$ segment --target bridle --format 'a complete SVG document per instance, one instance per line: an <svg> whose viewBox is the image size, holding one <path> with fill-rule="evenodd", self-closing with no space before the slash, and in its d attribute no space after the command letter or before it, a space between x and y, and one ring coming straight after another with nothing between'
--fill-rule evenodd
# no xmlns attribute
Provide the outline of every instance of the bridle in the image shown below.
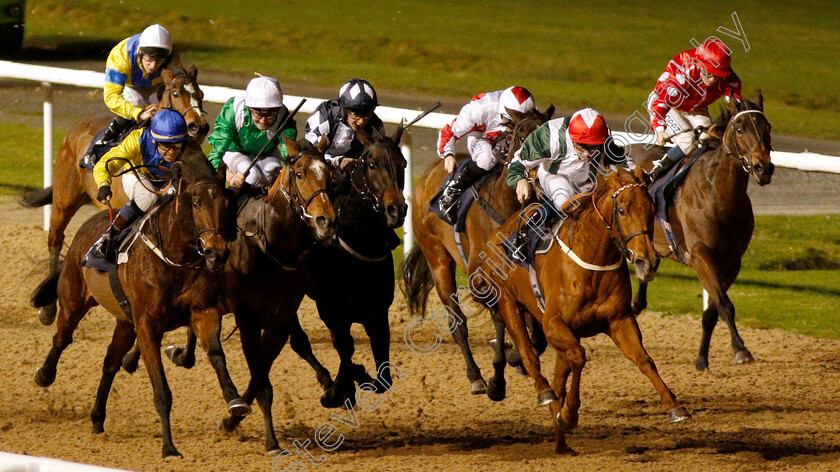
<svg viewBox="0 0 840 472"><path fill-rule="evenodd" d="M385 210L382 200L388 189L393 186L401 193L398 175L392 152L388 152L386 161L390 180L383 188L381 196L376 194L371 185L369 174L366 169L369 164L368 160L371 156L370 147L377 145L398 149L396 144L388 142L377 142L371 146L367 146L357 161L352 170L350 175L351 187L359 196L360 200L369 201L374 211L379 214L384 214ZM350 199L345 199L339 208L339 214L345 202Z"/></svg>
<svg viewBox="0 0 840 472"><path fill-rule="evenodd" d="M286 165L279 176L271 187L265 199L266 204L270 204L278 188L288 201L293 211L302 221L307 222L315 217L308 213L308 208L314 200L319 195L328 200L328 192L326 187L322 187L316 190L306 198L302 196L296 181L293 167L298 160L304 156L309 155L318 156L318 152L305 151L287 159ZM284 189L281 182L286 179L287 186Z"/></svg>
<svg viewBox="0 0 840 472"><path fill-rule="evenodd" d="M176 87L174 85L177 80L187 78L191 79L191 84L195 84L195 90L190 90L185 86L184 88L189 92L190 102L190 106L181 112L181 115L186 119L187 115L192 111L201 117L207 113L203 110L203 100L196 82L192 78L189 74L179 75L172 76L172 78L166 85L165 90L166 92L161 100L160 108L165 109L172 109L172 101L171 94Z"/></svg>
<svg viewBox="0 0 840 472"><path fill-rule="evenodd" d="M745 155L738 144L738 139L736 136L732 145L727 141L733 140L729 137L733 134L730 130L730 126L734 126L736 119L742 115L749 114L758 114L762 116L769 122L761 110L755 109L748 109L737 113L729 119L729 123L725 132L722 141L723 145L726 149L726 155L731 157L740 163L743 170L748 174L752 172L752 164L750 157L753 153L761 141L761 134L757 127L755 117L750 116L750 122L755 130L756 142L748 151Z"/></svg>
<svg viewBox="0 0 840 472"><path fill-rule="evenodd" d="M645 234L650 235L650 231L646 230L640 230L630 234L625 237L622 230L618 216L617 196L624 191L632 188L645 187L645 183L639 182L627 184L614 191L611 196L612 200L612 213L609 223L600 211L595 201L594 192L591 195L593 207L605 225L610 234L613 241L623 257L627 259L628 255L632 256L632 252L626 246L632 238ZM618 232L618 238L616 238L612 231L613 224Z"/></svg>

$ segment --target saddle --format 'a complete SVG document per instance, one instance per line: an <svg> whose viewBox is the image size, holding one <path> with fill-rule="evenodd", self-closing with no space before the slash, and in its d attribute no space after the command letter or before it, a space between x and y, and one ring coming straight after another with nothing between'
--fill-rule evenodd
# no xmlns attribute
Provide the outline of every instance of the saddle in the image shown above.
<svg viewBox="0 0 840 472"><path fill-rule="evenodd" d="M492 175L496 175L495 170L478 179L470 188L469 191L463 192L458 201L458 210L455 222L441 210L439 200L448 184L463 172L465 167L470 160L464 159L459 161L455 169L442 183L438 191L431 200L429 204L429 211L435 214L445 222L454 226L456 233L460 233L464 230L466 219L470 206L477 196L478 191L486 180Z"/></svg>
<svg viewBox="0 0 840 472"><path fill-rule="evenodd" d="M139 123L134 123L134 124L127 126L116 139L108 143L102 144L98 144L104 136L109 126L107 126L99 131L92 140L85 154L85 155L89 155L94 157L89 160L82 159L80 166L92 171L96 163L109 151L124 140L128 134L138 128Z"/></svg>

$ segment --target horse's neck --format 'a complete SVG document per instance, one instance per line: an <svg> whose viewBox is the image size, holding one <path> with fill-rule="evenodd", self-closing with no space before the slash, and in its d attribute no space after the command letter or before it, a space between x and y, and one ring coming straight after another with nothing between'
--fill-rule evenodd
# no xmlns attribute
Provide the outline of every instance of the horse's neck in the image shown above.
<svg viewBox="0 0 840 472"><path fill-rule="evenodd" d="M491 205L497 210L502 217L507 218L522 208L518 201L516 195L515 190L510 188L507 184L507 180L508 170L507 166L503 166L503 170L499 176L487 185L489 192L487 196Z"/></svg>
<svg viewBox="0 0 840 472"><path fill-rule="evenodd" d="M384 216L374 210L371 201L363 198L360 193L352 189L349 195L339 197L335 203L338 210L338 236L354 248L366 254L381 252L386 243L387 229L387 224Z"/></svg>
<svg viewBox="0 0 840 472"><path fill-rule="evenodd" d="M299 255L303 241L303 230L304 222L292 208L292 204L285 195L279 191L274 194L271 202L266 203L262 197L257 199L257 205L263 205L262 212L256 212L264 214L264 221L257 224L262 224L268 249L275 256L293 258Z"/></svg>
<svg viewBox="0 0 840 472"><path fill-rule="evenodd" d="M568 236L568 246L583 260L589 263L599 265L611 265L620 259L621 255L613 239L612 234L592 204L590 207L583 210L577 218L570 218L563 222L558 231L558 236L565 241ZM571 237L569 237L570 226L571 224Z"/></svg>
<svg viewBox="0 0 840 472"><path fill-rule="evenodd" d="M697 174L696 178L705 180L708 184L704 185L702 180L699 188L703 188L703 193L707 193L712 205L719 209L723 210L740 205L747 195L748 175L737 160L726 155L725 146L720 147L703 155L702 162L703 166Z"/></svg>
<svg viewBox="0 0 840 472"><path fill-rule="evenodd" d="M192 218L185 218L180 216L176 211L177 201L177 196L176 199L163 205L157 212L149 217L153 219L152 229L156 233L152 236L157 239L158 244L166 255L174 255L169 257L178 262L178 259L174 257L175 254L182 254L190 249L190 244L194 241L197 236ZM189 211L179 207L177 211ZM148 233L149 229L143 230Z"/></svg>

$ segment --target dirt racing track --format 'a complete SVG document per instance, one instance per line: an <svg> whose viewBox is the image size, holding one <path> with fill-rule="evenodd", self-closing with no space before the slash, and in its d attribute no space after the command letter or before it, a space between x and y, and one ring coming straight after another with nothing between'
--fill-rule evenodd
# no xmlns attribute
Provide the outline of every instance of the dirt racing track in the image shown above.
<svg viewBox="0 0 840 472"><path fill-rule="evenodd" d="M279 439L292 455L276 459L274 470L291 470L297 461L311 471L445 470L449 471L518 470L691 471L840 470L840 342L809 338L781 331L741 328L742 335L758 362L752 365L734 366L725 328L713 337L710 372L697 373L692 366L700 330L699 318L644 312L639 318L646 345L665 381L694 416L687 423L670 425L651 385L605 336L583 341L589 359L583 374L580 426L567 437L577 456L556 456L547 409L538 407L532 381L508 369L507 399L496 404L484 396L470 396L460 352L449 337L428 356L408 348L403 335L413 320L400 296L391 309L392 360L404 375L373 409L354 408L357 423L337 421L331 414L350 417L345 410L324 410L319 403L320 389L310 368L287 347L273 368L274 416ZM149 382L142 365L135 375L119 372L109 401L105 435L92 435L89 414L113 323L111 315L98 308L87 315L61 360L56 383L46 390L36 386L32 375L46 356L55 328L40 325L35 310L28 307L28 296L45 272L45 233L39 228L42 212L18 209L9 197L0 202L0 258L5 268L0 273L0 450L139 471L271 471L273 458L264 455L261 414L257 408L233 435L215 429L225 407L214 373L201 351L192 371L166 365L173 398L172 424L175 443L185 458L161 461L160 429ZM334 374L339 359L310 301L299 312L316 354ZM473 347L486 378L492 372L491 327L487 315L479 314L469 320ZM224 344L234 382L243 390L248 378L236 333ZM344 439L334 452L321 451L312 440L319 425L332 422ZM422 324L412 334L417 346L431 346L437 333L432 322ZM356 359L371 368L373 361L362 330L358 328ZM184 341L184 329L168 334L163 344ZM308 439L311 459L297 453L294 443L303 444ZM553 355L543 355L543 371L553 372ZM225 320L224 334L233 330L233 320Z"/></svg>

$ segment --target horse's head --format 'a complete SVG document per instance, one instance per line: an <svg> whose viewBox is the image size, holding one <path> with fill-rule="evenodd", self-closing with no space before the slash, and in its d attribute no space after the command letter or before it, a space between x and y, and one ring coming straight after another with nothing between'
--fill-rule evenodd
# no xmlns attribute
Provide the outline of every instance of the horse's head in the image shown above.
<svg viewBox="0 0 840 472"><path fill-rule="evenodd" d="M176 213L182 217L181 224L195 235L199 253L204 257L207 270L216 271L222 270L229 254L226 235L230 234L229 196L225 188L225 166L222 162L218 171L214 176L212 168L200 148L196 146L187 148L179 161L173 165L173 179L177 184L177 194Z"/></svg>
<svg viewBox="0 0 840 472"><path fill-rule="evenodd" d="M728 156L739 160L745 171L751 174L757 183L762 186L770 183L774 170L774 165L770 160L771 142L771 126L763 112L763 95L758 89L755 102L731 100L729 110L725 111L721 118L727 122L727 126L722 138L723 145Z"/></svg>
<svg viewBox="0 0 840 472"><path fill-rule="evenodd" d="M203 142L209 131L209 125L205 119L203 107L203 93L200 89L197 82L197 70L194 64L188 71L176 65L162 72L165 88L160 104L161 108L171 108L181 113L187 124L189 133L192 140L199 144Z"/></svg>
<svg viewBox="0 0 840 472"><path fill-rule="evenodd" d="M404 222L407 211L407 206L403 193L406 166L407 162L402 153L399 146L404 128L401 123L392 136L371 136L363 129L357 129L358 140L364 145L364 150L351 171L351 182L354 190L360 194L362 198L370 201L374 210L384 216L389 227L394 228L400 227Z"/></svg>
<svg viewBox="0 0 840 472"><path fill-rule="evenodd" d="M541 125L550 120L555 110L554 106L552 103L544 113L536 109L524 113L519 111L506 108L507 113L511 117L503 123L512 130L507 159L510 162L514 154L522 145L527 136Z"/></svg>
<svg viewBox="0 0 840 472"><path fill-rule="evenodd" d="M336 229L336 215L331 201L328 196L327 187L332 178L331 172L325 161L323 152L326 147L326 139L323 137L317 148L304 140L296 142L283 135L283 137L289 157L286 165L278 178L277 183L297 214L310 226L314 236L317 240L326 240L334 236ZM272 189L266 200L280 200L273 197L276 189Z"/></svg>
<svg viewBox="0 0 840 472"><path fill-rule="evenodd" d="M654 227L654 205L647 191L641 167L637 167L635 174L618 167L615 172L604 178L598 180L598 185L604 186L600 199L596 205L596 209L600 207L599 212L610 230L614 241L628 262L634 264L636 276L639 280L646 282L653 280L659 259L651 240ZM610 213L609 221L603 216L606 212Z"/></svg>

